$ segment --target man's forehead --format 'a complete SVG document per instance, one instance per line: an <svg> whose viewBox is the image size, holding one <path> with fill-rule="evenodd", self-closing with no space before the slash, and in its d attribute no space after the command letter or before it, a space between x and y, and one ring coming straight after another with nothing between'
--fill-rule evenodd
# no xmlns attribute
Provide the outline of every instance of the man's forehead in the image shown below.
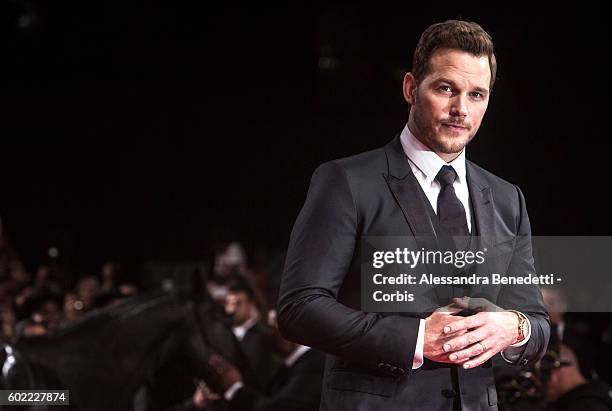
<svg viewBox="0 0 612 411"><path fill-rule="evenodd" d="M248 299L248 296L246 292L244 291L232 291L228 293L228 298L230 298L234 300L244 300Z"/></svg>
<svg viewBox="0 0 612 411"><path fill-rule="evenodd" d="M472 54L458 50L442 49L435 52L430 59L429 69L429 76L433 82L441 79L445 79L453 81L469 82L471 86L477 86L483 88L488 89L490 83L491 73L488 55L476 56Z"/></svg>

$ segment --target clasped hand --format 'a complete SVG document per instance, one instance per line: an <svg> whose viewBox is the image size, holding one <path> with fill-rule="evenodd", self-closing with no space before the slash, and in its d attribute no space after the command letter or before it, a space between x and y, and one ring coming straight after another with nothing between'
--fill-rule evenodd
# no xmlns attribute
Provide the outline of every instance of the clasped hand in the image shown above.
<svg viewBox="0 0 612 411"><path fill-rule="evenodd" d="M510 345L517 342L518 336L518 316L514 312L506 311L485 299L464 297L462 298L454 298L452 304L438 309L425 319L424 357L436 362L456 364L462 364L463 368L473 368L482 364L490 358ZM464 317L455 315L465 309L471 309L474 314Z"/></svg>

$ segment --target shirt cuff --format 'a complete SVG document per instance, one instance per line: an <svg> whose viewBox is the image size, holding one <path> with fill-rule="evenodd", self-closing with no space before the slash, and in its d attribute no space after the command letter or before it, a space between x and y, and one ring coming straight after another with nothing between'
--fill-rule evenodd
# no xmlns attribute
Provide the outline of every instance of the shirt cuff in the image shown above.
<svg viewBox="0 0 612 411"><path fill-rule="evenodd" d="M425 322L425 320L421 319L419 324L419 328L417 338L417 342L415 350L415 353L413 358L412 369L418 369L423 365L424 361L423 351L424 351Z"/></svg>
<svg viewBox="0 0 612 411"><path fill-rule="evenodd" d="M241 381L237 381L228 388L224 394L224 398L228 401L231 401L237 391L244 386L243 382Z"/></svg>
<svg viewBox="0 0 612 411"><path fill-rule="evenodd" d="M527 343L530 338L531 334L531 327L529 319L525 315L526 319L526 331L525 338L521 341L517 343L509 345L506 349L501 351L501 356L506 362L511 363L515 363L520 357L524 349L523 346Z"/></svg>

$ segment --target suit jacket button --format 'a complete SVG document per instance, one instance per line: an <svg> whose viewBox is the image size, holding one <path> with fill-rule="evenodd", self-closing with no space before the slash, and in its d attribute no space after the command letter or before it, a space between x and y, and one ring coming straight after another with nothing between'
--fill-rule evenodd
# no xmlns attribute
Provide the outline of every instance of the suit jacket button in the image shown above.
<svg viewBox="0 0 612 411"><path fill-rule="evenodd" d="M452 398L456 396L456 391L452 389L442 389L441 392L442 396L443 396L446 398Z"/></svg>
<svg viewBox="0 0 612 411"><path fill-rule="evenodd" d="M377 367L382 369L383 368L387 367L386 366L386 364L381 362L382 363L377 364Z"/></svg>
<svg viewBox="0 0 612 411"><path fill-rule="evenodd" d="M393 371L394 375L400 377L404 376L406 373L406 372L403 368L399 367L395 367L395 369Z"/></svg>

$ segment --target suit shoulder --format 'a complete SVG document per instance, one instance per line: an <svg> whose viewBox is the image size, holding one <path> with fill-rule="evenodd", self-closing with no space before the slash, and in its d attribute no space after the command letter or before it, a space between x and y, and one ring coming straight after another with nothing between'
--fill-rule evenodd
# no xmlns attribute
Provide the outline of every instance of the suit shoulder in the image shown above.
<svg viewBox="0 0 612 411"><path fill-rule="evenodd" d="M331 169L342 170L347 176L356 177L363 174L369 175L374 171L378 171L385 172L388 168L386 155L383 147L350 156L329 161L320 165L317 169Z"/></svg>
<svg viewBox="0 0 612 411"><path fill-rule="evenodd" d="M468 160L468 163L474 172L478 173L480 178L481 178L488 182L494 189L504 191L510 193L515 194L518 188L516 185L500 177Z"/></svg>
<svg viewBox="0 0 612 411"><path fill-rule="evenodd" d="M473 163L468 160L470 176L469 178L476 177L481 184L485 184L490 187L497 207L500 212L506 211L511 214L514 214L525 206L525 200L523 195L518 186L501 178L496 175Z"/></svg>

